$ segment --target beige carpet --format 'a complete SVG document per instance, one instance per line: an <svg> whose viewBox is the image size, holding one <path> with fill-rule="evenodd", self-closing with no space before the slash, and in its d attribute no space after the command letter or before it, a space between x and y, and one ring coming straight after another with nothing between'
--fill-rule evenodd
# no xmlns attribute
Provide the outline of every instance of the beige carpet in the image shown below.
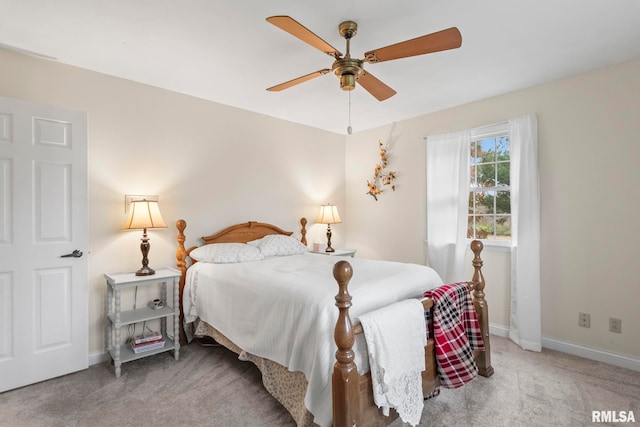
<svg viewBox="0 0 640 427"><path fill-rule="evenodd" d="M116 379L109 364L95 365L84 371L0 394L0 426L293 426L293 421L286 411L262 388L259 371L250 363L238 361L235 355L225 349L192 344L183 348L178 362L168 353L124 364L122 378ZM592 425L592 411L632 411L640 426L640 373L548 350L538 353L525 352L506 339L493 337L492 345L495 374L491 379L479 378L458 390L443 390L439 397L426 401L421 426L580 426ZM391 425L398 427L404 425L398 420Z"/></svg>

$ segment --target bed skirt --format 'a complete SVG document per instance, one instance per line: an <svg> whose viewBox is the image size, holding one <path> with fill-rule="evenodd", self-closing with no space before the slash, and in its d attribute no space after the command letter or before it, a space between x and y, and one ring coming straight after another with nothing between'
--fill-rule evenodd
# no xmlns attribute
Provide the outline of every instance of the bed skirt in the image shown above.
<svg viewBox="0 0 640 427"><path fill-rule="evenodd" d="M255 364L261 372L263 384L267 391L282 404L292 416L298 427L307 427L318 426L313 421L313 416L303 404L308 382L302 372L291 372L285 367L273 361L247 353L209 324L198 319L196 320L195 337L210 337L223 346L239 355L239 360L249 361Z"/></svg>

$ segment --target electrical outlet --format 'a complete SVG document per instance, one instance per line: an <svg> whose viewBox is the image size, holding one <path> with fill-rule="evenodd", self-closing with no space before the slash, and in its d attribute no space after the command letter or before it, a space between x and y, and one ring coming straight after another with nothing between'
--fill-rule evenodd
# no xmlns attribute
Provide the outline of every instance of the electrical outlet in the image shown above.
<svg viewBox="0 0 640 427"><path fill-rule="evenodd" d="M621 333L621 319L611 318L609 318L609 331L612 332L617 333Z"/></svg>
<svg viewBox="0 0 640 427"><path fill-rule="evenodd" d="M590 328L590 314L584 313L579 313L579 319L578 324L580 327L589 328Z"/></svg>

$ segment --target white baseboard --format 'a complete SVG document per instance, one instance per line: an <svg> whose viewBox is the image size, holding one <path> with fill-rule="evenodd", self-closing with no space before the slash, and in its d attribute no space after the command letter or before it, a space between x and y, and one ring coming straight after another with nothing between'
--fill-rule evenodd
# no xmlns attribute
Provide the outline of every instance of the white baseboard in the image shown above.
<svg viewBox="0 0 640 427"><path fill-rule="evenodd" d="M587 347L573 343L562 341L555 339L542 337L542 347L601 362L629 369L640 372L640 359L592 348ZM490 324L490 333L502 337L508 337L509 329L501 325Z"/></svg>
<svg viewBox="0 0 640 427"><path fill-rule="evenodd" d="M101 353L97 353L91 354L90 353L88 363L89 361L89 366L90 366L110 361L110 356L108 352L103 352Z"/></svg>
<svg viewBox="0 0 640 427"><path fill-rule="evenodd" d="M507 338L509 333L509 329L508 328L501 325L493 324L490 323L489 327L490 331L490 334L495 335L502 337Z"/></svg>
<svg viewBox="0 0 640 427"><path fill-rule="evenodd" d="M576 344L543 337L542 340L542 346L550 349L601 362L629 369L636 371L640 371L640 359L596 349L591 348Z"/></svg>

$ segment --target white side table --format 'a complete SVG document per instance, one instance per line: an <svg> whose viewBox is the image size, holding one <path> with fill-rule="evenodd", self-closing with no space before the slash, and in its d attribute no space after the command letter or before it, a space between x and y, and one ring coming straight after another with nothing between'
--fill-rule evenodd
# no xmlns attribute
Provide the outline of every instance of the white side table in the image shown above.
<svg viewBox="0 0 640 427"><path fill-rule="evenodd" d="M353 249L335 249L335 251L333 252L319 251L310 251L310 253L322 255L333 256L339 256L354 257L357 250Z"/></svg>
<svg viewBox="0 0 640 427"><path fill-rule="evenodd" d="M143 276L137 276L133 273L113 273L104 275L107 285L107 308L108 312L107 331L107 347L113 361L116 378L121 376L121 364L127 362L167 351L173 350L175 360L179 360L179 279L182 272L171 268L157 269L155 275ZM120 333L121 327L132 324L147 321L160 318L161 326L161 331L164 341L164 347L136 354L128 343L121 344ZM164 307L156 309L149 308L145 302L143 307L126 311L121 311L121 293L123 289L147 285L156 283L162 284L160 299L164 302ZM167 319L173 316L173 339L170 340L167 334ZM172 302L167 300L167 284L173 284L172 307L167 304Z"/></svg>

